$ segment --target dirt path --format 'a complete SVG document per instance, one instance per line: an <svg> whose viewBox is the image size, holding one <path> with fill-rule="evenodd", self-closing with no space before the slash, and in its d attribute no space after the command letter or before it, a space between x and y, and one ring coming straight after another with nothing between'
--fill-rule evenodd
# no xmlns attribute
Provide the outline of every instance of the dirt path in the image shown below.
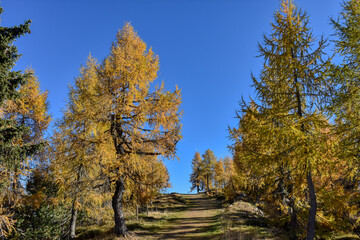
<svg viewBox="0 0 360 240"><path fill-rule="evenodd" d="M189 208L182 212L176 220L172 224L167 226L167 228L157 233L156 239L168 239L166 240L174 239L172 240L181 239L210 239L208 234L214 232L219 222L218 210L219 204L215 199L208 198L205 194L197 194L195 195L182 195L188 202ZM214 235L210 238L214 240Z"/></svg>

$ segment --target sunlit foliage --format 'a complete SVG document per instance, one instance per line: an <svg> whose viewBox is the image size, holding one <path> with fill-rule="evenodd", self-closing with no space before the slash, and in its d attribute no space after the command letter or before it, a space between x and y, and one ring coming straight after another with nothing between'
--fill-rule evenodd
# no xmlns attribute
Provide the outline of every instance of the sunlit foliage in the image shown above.
<svg viewBox="0 0 360 240"><path fill-rule="evenodd" d="M75 202L79 202L82 206L80 199L89 199L89 194L98 192L96 186L106 187L104 191L115 192L111 200L115 215L115 230L117 235L123 235L127 233L123 212L123 198L130 199L136 204L144 204L150 201L160 189L169 186L168 181L169 177L167 171L159 157L175 158L176 143L181 139L181 131L179 106L181 102L180 90L176 88L174 92L164 91L164 83L152 90L151 83L156 79L159 63L158 58L137 35L133 28L130 24L126 24L118 33L109 55L99 66L94 59L89 58L86 66L82 68L74 87L70 89L69 103L63 119L58 124L58 131L55 136L56 158L54 166L60 168L58 176L63 179L64 193L69 194L69 189L76 190L71 195ZM100 198L93 196L92 201Z"/></svg>

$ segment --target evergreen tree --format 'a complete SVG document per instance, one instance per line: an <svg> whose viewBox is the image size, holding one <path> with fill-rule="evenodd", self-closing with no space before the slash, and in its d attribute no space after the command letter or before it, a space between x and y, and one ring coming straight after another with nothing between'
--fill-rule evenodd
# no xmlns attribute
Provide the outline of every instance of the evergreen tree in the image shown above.
<svg viewBox="0 0 360 240"><path fill-rule="evenodd" d="M40 146L37 144L30 143L22 140L29 134L29 130L24 123L18 122L17 119L10 119L6 118L1 110L0 127L0 217L2 222L0 226L0 236L5 238L12 229L15 221L12 216L12 208L16 206L17 199L19 192L19 177L25 171L24 166L28 157L37 151ZM30 32L30 20L18 26L8 27L0 26L0 110L3 109L4 105L7 100L16 100L20 95L16 89L25 84L27 79L31 76L31 73L24 73L20 71L14 71L12 70L20 56L16 47L12 44L17 38ZM0 8L0 14L4 11Z"/></svg>

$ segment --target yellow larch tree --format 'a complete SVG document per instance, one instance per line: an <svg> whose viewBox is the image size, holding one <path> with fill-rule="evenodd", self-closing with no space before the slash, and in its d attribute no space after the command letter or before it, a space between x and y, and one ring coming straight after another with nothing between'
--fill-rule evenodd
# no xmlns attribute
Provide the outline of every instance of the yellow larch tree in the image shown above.
<svg viewBox="0 0 360 240"><path fill-rule="evenodd" d="M90 175L94 172L93 180L104 179L110 184L109 188L113 191L112 202L114 213L115 229L116 235L125 235L127 231L123 211L123 199L126 194L131 195L126 187L137 189L146 188L147 193L140 197L147 202L149 197L153 195L153 190L168 186L168 175L165 167L159 161L164 158L176 158L176 144L181 138L181 126L180 121L181 113L179 109L181 102L180 90L176 88L173 92L165 91L163 83L158 88L151 85L156 80L159 67L158 58L139 37L130 24L126 24L117 34L110 53L98 67L90 59L86 68L82 70L74 88L75 96L70 95L71 108L65 112L63 123L58 126L66 126L61 132L65 134L59 138L66 136L70 141L63 141L68 149L61 151L66 156L74 155L77 160L73 163L71 157L63 160L69 163L55 163L54 167L69 166L66 171L61 170L58 175L65 179L69 179L63 174L67 172L71 174L72 182L79 181L74 167L87 166L95 170ZM82 192L86 194L86 188L95 186L87 185ZM71 146L76 142L81 145ZM84 77L93 79L85 81ZM146 185L153 185L147 189Z"/></svg>
<svg viewBox="0 0 360 240"><path fill-rule="evenodd" d="M104 139L97 133L103 131L103 126L87 116L93 116L101 107L101 101L98 102L96 95L98 81L96 68L98 65L95 59L89 56L86 65L81 67L79 76L75 79L74 86L70 86L68 103L66 108L63 112L63 117L56 122L56 128L52 137L52 153L51 166L57 181L60 187L59 197L63 200L65 204L71 206L69 227L67 233L68 238L73 239L76 237L75 231L76 227L77 214L79 209L85 210L90 216L99 215L100 206L109 198L109 190L110 186L104 173L100 163L108 158L116 158L112 148L108 145L109 139Z"/></svg>
<svg viewBox="0 0 360 240"><path fill-rule="evenodd" d="M243 176L247 176L255 182L251 185L266 190L265 195L261 193L259 197L269 203L278 203L279 213L290 219L285 220L290 230L290 239L296 239L303 233L299 225L306 225L306 239L315 239L315 227L318 205L317 192L319 188L317 180L324 174L319 167L332 161L331 154L327 154L329 149L328 135L324 133L323 129L331 128L322 108L323 92L326 87L326 80L328 69L327 60L324 60L324 49L327 43L321 38L317 43L310 29L308 16L295 6L292 1L282 1L281 9L275 12L272 27L272 33L268 36L264 36L264 43L259 45L260 56L264 58L263 68L258 79L253 76L253 82L258 98L249 105L243 104L241 108L244 115L240 113L239 128L231 133L236 143L234 161L238 169L244 169Z"/></svg>
<svg viewBox="0 0 360 240"><path fill-rule="evenodd" d="M225 186L225 182L226 180L225 175L224 160L220 158L220 159L217 160L214 165L214 185L217 192L223 192L223 190Z"/></svg>
<svg viewBox="0 0 360 240"><path fill-rule="evenodd" d="M196 152L192 160L192 172L190 175L191 191L195 190L196 189L198 193L203 190L204 190L205 186L206 182L205 184L204 165L202 157L201 159L201 154L198 152Z"/></svg>
<svg viewBox="0 0 360 240"><path fill-rule="evenodd" d="M181 138L180 114L179 109L181 101L180 90L177 89L173 92L165 91L163 84L151 92L151 83L156 79L159 66L158 58L151 49L147 50L147 47L128 22L118 33L112 46L110 55L104 60L99 69L99 94L104 101L101 113L96 115L96 119L107 127L105 132L106 136L111 138L117 157L108 162L104 165L109 177L115 181L115 192L112 198L112 204L114 213L116 235L124 235L127 231L123 214L122 199L125 189L124 178L131 177L142 171L143 161L147 159L138 156L161 156L167 158L175 158L176 144Z"/></svg>

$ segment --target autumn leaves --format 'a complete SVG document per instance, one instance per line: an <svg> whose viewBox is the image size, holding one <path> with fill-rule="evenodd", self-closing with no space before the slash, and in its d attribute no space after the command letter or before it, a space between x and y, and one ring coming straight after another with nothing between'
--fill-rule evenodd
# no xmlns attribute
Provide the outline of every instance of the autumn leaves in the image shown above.
<svg viewBox="0 0 360 240"><path fill-rule="evenodd" d="M264 59L263 68L258 77L252 78L257 97L249 103L243 101L236 115L239 120L239 126L229 130L233 143L231 149L233 153L237 184L246 195L261 206L277 226L287 230L291 239L314 239L315 235L322 236L341 230L356 231L358 203L356 204L359 174L357 153L359 149L358 141L359 105L358 58L359 44L359 1L349 1L344 4L341 21L333 21L337 39L334 53L339 53L344 61L337 65L325 53L326 41L321 37L316 41L309 25L309 17L290 1L283 1L281 9L274 14L271 34L264 37L263 43L259 45L260 56Z"/></svg>
<svg viewBox="0 0 360 240"><path fill-rule="evenodd" d="M62 237L75 238L78 216L100 223L109 218L114 219L116 235L125 235L128 231L125 223L124 209L131 211L152 201L163 188L169 186L169 175L162 158L176 159L176 146L181 138L181 90L167 91L163 85L153 87L159 68L159 58L144 43L130 24L126 24L118 33L108 56L100 62L90 56L69 90L68 100L61 119L57 120L54 130L44 151L38 149L45 146L43 137L51 119L47 110L47 93L41 92L35 74L10 71L19 57L12 43L15 39L29 31L29 22L18 27L2 29L0 43L0 111L0 235L6 238L15 227L27 238L50 236L53 240ZM332 21L336 34L334 54L338 54L342 62L336 64L327 55L326 41L313 35L309 23L309 17L290 1L283 1L280 10L275 12L271 32L258 47L264 62L259 77L251 77L257 96L248 102L243 101L237 113L238 126L230 129L232 160L228 158L218 161L210 150L201 155L196 153L193 160L192 190L213 190L230 200L241 194L259 205L270 218L270 222L287 230L291 239L321 237L333 231L357 230L359 163L359 69L360 8L359 1L351 0L344 3L340 21ZM40 219L45 213L59 217ZM28 190L23 189L27 180Z"/></svg>
<svg viewBox="0 0 360 240"><path fill-rule="evenodd" d="M81 73L70 90L68 107L62 120L58 122L59 130L54 140L57 156L53 164L62 183L68 186L64 194L80 203L72 208L85 204L86 195L91 191L94 197L90 201L100 198L111 199L115 220L115 230L117 235L125 235L127 231L123 211L124 198L131 199L130 205L146 204L153 199L160 190L169 185L169 177L167 171L159 157L174 158L176 146L181 137L180 113L179 108L181 101L180 91L171 92L165 91L163 84L152 92L150 90L151 83L156 79L159 64L157 56L151 50L147 50L146 44L139 38L130 24L126 24L118 33L112 46L110 55L100 64L90 57L86 66L82 68ZM102 185L105 180L109 182L108 189L96 189L95 185ZM69 189L78 189L69 195Z"/></svg>

